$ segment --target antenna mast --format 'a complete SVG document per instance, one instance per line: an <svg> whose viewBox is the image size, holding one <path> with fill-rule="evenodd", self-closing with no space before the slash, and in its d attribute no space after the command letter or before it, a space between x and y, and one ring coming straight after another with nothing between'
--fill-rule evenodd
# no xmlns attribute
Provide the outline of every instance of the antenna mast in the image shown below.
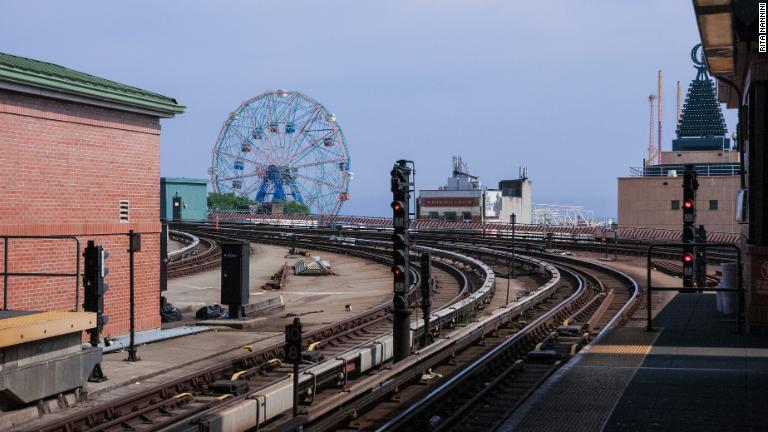
<svg viewBox="0 0 768 432"><path fill-rule="evenodd" d="M677 101L676 122L676 127L679 126L681 111L681 89L680 82L678 79L677 84Z"/></svg>
<svg viewBox="0 0 768 432"><path fill-rule="evenodd" d="M647 166L653 165L655 159L657 158L655 142L654 117L654 103L656 99L655 95L652 94L648 96L650 110L649 133L648 156L646 163Z"/></svg>
<svg viewBox="0 0 768 432"><path fill-rule="evenodd" d="M658 159L657 163L661 164L662 140L662 110L663 88L663 79L662 70L658 70L658 74L658 135L657 153L656 155Z"/></svg>

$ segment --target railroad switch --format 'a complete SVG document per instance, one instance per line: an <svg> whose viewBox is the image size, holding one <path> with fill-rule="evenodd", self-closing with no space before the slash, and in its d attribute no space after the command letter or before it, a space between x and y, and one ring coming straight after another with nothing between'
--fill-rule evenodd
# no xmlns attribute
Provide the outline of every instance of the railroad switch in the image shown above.
<svg viewBox="0 0 768 432"><path fill-rule="evenodd" d="M234 381L228 380L217 380L212 384L211 389L214 394L223 395L227 394L238 395L242 394L248 391L249 386L247 381L238 379Z"/></svg>
<svg viewBox="0 0 768 432"><path fill-rule="evenodd" d="M301 360L310 362L315 363L316 363L324 358L323 357L320 351L314 350L309 350L305 351L301 351Z"/></svg>
<svg viewBox="0 0 768 432"><path fill-rule="evenodd" d="M552 350L538 350L530 351L527 355L527 361L531 363L538 363L553 364L561 359L561 357L557 350L551 349Z"/></svg>
<svg viewBox="0 0 768 432"><path fill-rule="evenodd" d="M583 334L583 325L576 325L570 324L572 325L562 325L557 328L557 333L561 336L578 336Z"/></svg>

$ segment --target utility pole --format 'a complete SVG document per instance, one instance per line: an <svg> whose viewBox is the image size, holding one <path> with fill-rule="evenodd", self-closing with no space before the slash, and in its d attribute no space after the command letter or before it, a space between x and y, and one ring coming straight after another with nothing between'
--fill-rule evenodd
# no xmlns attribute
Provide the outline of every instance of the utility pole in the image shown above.
<svg viewBox="0 0 768 432"><path fill-rule="evenodd" d="M512 260L508 258L507 262L508 266L507 283L506 297L505 306L508 305L509 301L510 285L511 284Z"/></svg>
<svg viewBox="0 0 768 432"><path fill-rule="evenodd" d="M425 252L421 256L421 305L424 323L424 329L422 346L426 346L430 343L429 339L430 333L430 327L429 327L431 307L432 302L431 299L432 284L431 269L431 258L430 254Z"/></svg>
<svg viewBox="0 0 768 432"><path fill-rule="evenodd" d="M394 308L393 329L393 362L397 362L407 357L410 352L410 312L407 299L407 291L410 286L409 259L409 240L408 236L409 220L410 182L411 168L407 166L408 161L400 160L393 167L391 174L391 191L393 195L391 206L393 213L393 224L394 232L392 236L393 244L393 263L392 270L394 281L394 293L393 304Z"/></svg>
<svg viewBox="0 0 768 432"><path fill-rule="evenodd" d="M515 255L516 251L515 236L516 216L515 212L510 215L510 220L512 227L512 261L510 269L510 273L507 275L511 278L516 278L515 263Z"/></svg>

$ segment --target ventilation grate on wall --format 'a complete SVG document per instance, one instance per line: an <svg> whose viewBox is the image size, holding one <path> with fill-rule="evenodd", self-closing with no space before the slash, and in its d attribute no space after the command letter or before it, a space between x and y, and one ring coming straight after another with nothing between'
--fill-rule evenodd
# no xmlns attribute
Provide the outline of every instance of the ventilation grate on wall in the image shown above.
<svg viewBox="0 0 768 432"><path fill-rule="evenodd" d="M119 220L121 223L125 223L129 222L129 201L127 200L120 200L119 203Z"/></svg>

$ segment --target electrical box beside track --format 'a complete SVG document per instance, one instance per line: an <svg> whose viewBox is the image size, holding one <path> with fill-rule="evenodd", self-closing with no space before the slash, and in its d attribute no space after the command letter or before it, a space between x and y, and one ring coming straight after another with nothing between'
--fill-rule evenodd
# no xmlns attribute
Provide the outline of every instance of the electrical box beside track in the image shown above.
<svg viewBox="0 0 768 432"><path fill-rule="evenodd" d="M229 310L230 318L239 318L243 315L242 310L242 306L249 303L249 271L250 243L238 241L225 241L221 243L222 252L221 265L221 303L229 306Z"/></svg>

